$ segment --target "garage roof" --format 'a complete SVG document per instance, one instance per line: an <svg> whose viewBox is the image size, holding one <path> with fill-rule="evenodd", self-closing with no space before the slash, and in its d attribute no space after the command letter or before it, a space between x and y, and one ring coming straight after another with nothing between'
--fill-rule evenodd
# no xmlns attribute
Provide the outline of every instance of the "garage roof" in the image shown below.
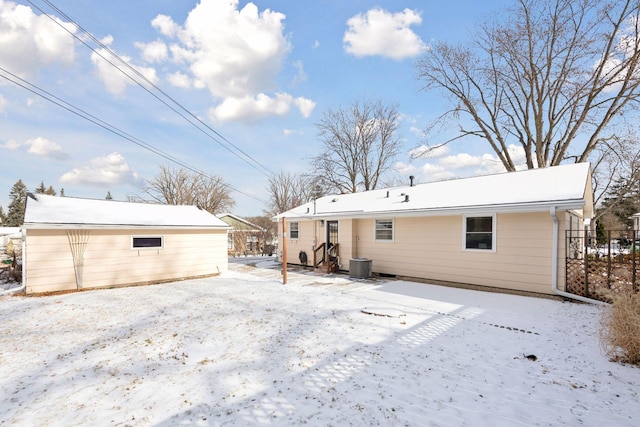
<svg viewBox="0 0 640 427"><path fill-rule="evenodd" d="M47 227L66 227L70 226L79 227L85 226L116 227L128 226L133 227L177 228L229 228L228 225L212 214L195 206L162 205L158 204L125 202L67 197L59 197L40 194L29 194L27 198L24 223L24 228Z"/></svg>

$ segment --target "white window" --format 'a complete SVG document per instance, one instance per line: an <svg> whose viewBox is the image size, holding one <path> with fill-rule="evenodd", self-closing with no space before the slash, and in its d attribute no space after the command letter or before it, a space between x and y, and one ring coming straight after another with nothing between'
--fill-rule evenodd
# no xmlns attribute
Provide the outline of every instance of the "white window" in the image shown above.
<svg viewBox="0 0 640 427"><path fill-rule="evenodd" d="M393 241L394 237L394 223L393 219L375 219L375 241Z"/></svg>
<svg viewBox="0 0 640 427"><path fill-rule="evenodd" d="M293 222L289 223L289 233L290 239L298 239L299 237L299 223L297 222Z"/></svg>
<svg viewBox="0 0 640 427"><path fill-rule="evenodd" d="M496 219L495 215L487 215L485 216L466 216L463 218L464 236L463 248L467 250L478 250L495 251L495 227Z"/></svg>
<svg viewBox="0 0 640 427"><path fill-rule="evenodd" d="M131 236L131 245L132 249L162 249L164 245L164 240L163 236Z"/></svg>

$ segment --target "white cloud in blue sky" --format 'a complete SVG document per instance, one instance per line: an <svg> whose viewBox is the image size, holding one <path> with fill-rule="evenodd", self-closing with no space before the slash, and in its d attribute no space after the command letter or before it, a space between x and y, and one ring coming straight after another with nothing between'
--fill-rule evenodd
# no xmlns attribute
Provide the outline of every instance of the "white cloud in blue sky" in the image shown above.
<svg viewBox="0 0 640 427"><path fill-rule="evenodd" d="M24 77L32 76L41 66L57 63L65 65L72 65L76 57L73 38L69 31L75 32L75 26L57 19L58 23L65 27L67 31L48 18L34 13L30 7L10 2L0 1L0 66L11 70L14 74Z"/></svg>
<svg viewBox="0 0 640 427"><path fill-rule="evenodd" d="M24 150L26 153L55 160L65 160L69 158L69 154L64 152L59 144L42 137L36 137L22 142L11 140L2 145L1 147L10 150Z"/></svg>
<svg viewBox="0 0 640 427"><path fill-rule="evenodd" d="M85 0L69 0L56 5L126 62L212 128L273 172L307 172L309 159L319 151L317 124L324 113L367 98L397 105L402 118L400 128L403 147L395 167L400 176L415 175L418 182L474 174L496 166L485 145L448 146L425 157L414 158L411 152L425 143L422 129L447 106L435 93L422 93L416 79L415 61L432 40L456 38L509 0L453 0L443 3L385 0L352 2L337 0L323 2L211 0L153 1L114 0L87 5ZM211 138L197 130L99 56L114 59L100 46L93 53L71 35L81 31L39 0L33 2L53 16L55 23L24 0L0 1L0 66L171 156L201 170L222 176L227 182L255 198L235 192L237 215L260 215L266 195L266 177L235 157L217 137ZM20 178L33 189L42 181L71 195L102 198L108 189L116 199L125 199L145 179L151 179L168 160L86 121L2 78L0 71L0 156L5 164L22 164L22 168L4 168L0 173L0 205L7 206L9 189Z"/></svg>
<svg viewBox="0 0 640 427"><path fill-rule="evenodd" d="M409 9L405 9L401 12L393 13L376 8L350 18L347 22L348 29L344 36L344 47L347 52L357 57L370 56L383 56L398 60L415 57L424 51L427 46L416 33L410 27L419 25L423 22L419 12Z"/></svg>
<svg viewBox="0 0 640 427"><path fill-rule="evenodd" d="M64 184L76 184L98 186L105 185L112 186L121 184L134 183L139 182L138 174L132 171L130 167L122 155L116 152L104 156L92 159L89 165L76 168L62 175L60 182Z"/></svg>

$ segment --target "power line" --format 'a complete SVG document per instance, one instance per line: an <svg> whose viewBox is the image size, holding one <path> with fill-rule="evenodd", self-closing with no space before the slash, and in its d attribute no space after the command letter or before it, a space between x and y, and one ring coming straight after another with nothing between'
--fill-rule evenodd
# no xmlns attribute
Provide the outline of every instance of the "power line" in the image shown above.
<svg viewBox="0 0 640 427"><path fill-rule="evenodd" d="M216 179L171 155L120 129L74 105L31 83L23 79L0 66L0 71L6 74L0 74L0 77L76 115L116 135L176 164L199 175L203 176L209 179ZM266 203L265 201L238 189L227 183L221 182L220 184L232 190L262 203Z"/></svg>
<svg viewBox="0 0 640 427"><path fill-rule="evenodd" d="M73 32L30 0L26 0L36 9L49 18L53 22L71 35L97 55L115 68L125 76L167 107L222 147L241 160L267 177L271 177L273 174L269 169L239 147L230 141L210 126L204 122L174 98L160 88L127 62L80 25L72 18L48 0L42 0L69 22L73 23L77 29L78 29L100 47L107 52L121 64L161 94L178 108L176 109L165 100L154 93L147 87L115 64ZM201 128L197 123L203 126L216 136L209 134L206 130ZM227 145L223 144L219 139L223 140ZM178 109L185 113L184 115Z"/></svg>

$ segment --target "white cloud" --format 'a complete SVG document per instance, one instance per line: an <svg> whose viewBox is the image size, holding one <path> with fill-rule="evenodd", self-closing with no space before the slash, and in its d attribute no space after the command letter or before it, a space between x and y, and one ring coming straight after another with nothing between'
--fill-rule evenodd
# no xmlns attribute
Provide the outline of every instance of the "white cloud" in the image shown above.
<svg viewBox="0 0 640 427"><path fill-rule="evenodd" d="M166 15L158 14L151 22L152 26L160 31L164 35L171 38L175 37L180 30L180 26L175 23L172 18Z"/></svg>
<svg viewBox="0 0 640 427"><path fill-rule="evenodd" d="M168 49L165 43L159 40L148 43L136 42L135 46L142 51L141 52L142 58L146 61L152 63L160 62L164 61L168 59Z"/></svg>
<svg viewBox="0 0 640 427"><path fill-rule="evenodd" d="M119 95L125 92L127 85L137 84L119 70L122 70L136 80L144 84L144 81L135 74L120 62L123 61L128 64L154 84L158 82L157 74L154 68L148 67L136 66L131 63L131 58L125 55L119 55L120 60L116 58L106 49L98 49L91 54L91 60L94 65L94 69L98 77L104 84L107 90L112 94ZM101 41L107 46L113 42L113 38L110 35ZM115 67L111 64L115 64L118 68Z"/></svg>
<svg viewBox="0 0 640 427"><path fill-rule="evenodd" d="M62 147L58 144L47 139L41 137L37 137L26 141L25 145L29 147L27 151L28 153L33 154L40 156L54 159L63 160L69 158L69 154L63 152Z"/></svg>
<svg viewBox="0 0 640 427"><path fill-rule="evenodd" d="M410 163L406 163L398 161L394 165L394 170L403 175L409 175L416 172L417 169L415 165Z"/></svg>
<svg viewBox="0 0 640 427"><path fill-rule="evenodd" d="M315 108L316 104L314 101L302 97L298 97L293 100L294 105L300 110L300 112L304 118L310 117L312 113Z"/></svg>
<svg viewBox="0 0 640 427"><path fill-rule="evenodd" d="M21 77L31 77L40 67L54 63L60 63L66 65L72 64L75 59L74 39L72 35L44 15L35 15L30 7L7 1L0 0L0 61L0 66L7 68ZM55 18L57 22L74 34L76 30L74 25Z"/></svg>
<svg viewBox="0 0 640 427"><path fill-rule="evenodd" d="M302 82L307 81L307 76L304 70L304 66L302 61L298 60L293 62L293 67L297 70L297 74L294 78L294 79L293 83L296 84Z"/></svg>
<svg viewBox="0 0 640 427"><path fill-rule="evenodd" d="M169 17L160 15L151 22L165 36L177 39L170 48L174 61L187 64L196 79L202 81L213 96L222 98L229 97L242 97L258 93L273 85L275 78L282 68L282 64L291 49L290 43L283 34L284 28L283 22L285 15L267 9L261 13L253 3L249 3L238 11L238 0L220 1L202 0L189 14L183 26L178 25Z"/></svg>
<svg viewBox="0 0 640 427"><path fill-rule="evenodd" d="M19 142L14 140L10 140L3 144L2 147L10 150L14 150L19 149L22 145L23 144Z"/></svg>
<svg viewBox="0 0 640 427"><path fill-rule="evenodd" d="M308 117L316 106L314 102L304 98L293 98L290 94L282 93L278 93L273 98L261 93L254 97L250 96L238 97L228 97L221 103L209 110L209 115L213 120L218 121L239 120L249 122L272 116L283 116L289 113L292 105L297 106L304 118Z"/></svg>
<svg viewBox="0 0 640 427"><path fill-rule="evenodd" d="M453 169L459 169L468 167L473 166L480 166L483 161L483 156L474 156L470 154L466 153L459 153L457 154L448 156L441 158L438 162L441 166Z"/></svg>
<svg viewBox="0 0 640 427"><path fill-rule="evenodd" d="M365 15L359 14L347 20L348 29L343 38L343 42L345 51L357 57L370 56L383 56L398 60L418 55L426 49L426 45L417 34L411 30L410 25L419 25L423 22L419 12L407 9L399 13L391 13L379 8L375 8L368 11Z"/></svg>
<svg viewBox="0 0 640 427"><path fill-rule="evenodd" d="M74 169L66 173L60 178L60 182L64 183L94 185L101 185L105 184L112 185L127 183L132 184L139 180L138 176L129 166L123 156L116 152L106 156L92 159L89 166Z"/></svg>
<svg viewBox="0 0 640 427"><path fill-rule="evenodd" d="M58 144L42 137L35 137L24 142L20 142L13 140L11 140L1 146L11 150L17 150L22 148L26 149L27 153L56 160L64 160L70 157L69 154L62 151L62 147Z"/></svg>
<svg viewBox="0 0 640 427"><path fill-rule="evenodd" d="M189 76L183 72L175 72L169 75L169 82L176 87L201 89L206 88L220 103L210 110L210 116L218 121L235 120L254 121L271 116L280 116L289 112L296 106L304 117L309 117L316 104L310 100L283 93L271 93L278 88L276 80L291 49L291 45L284 33L284 14L267 9L261 12L256 5L250 2L239 10L239 0L218 1L202 0L191 11L182 26L167 15L158 15L151 23L167 41L170 61L189 70ZM307 77L301 61L296 61L291 65L296 71L293 83L305 81Z"/></svg>
<svg viewBox="0 0 640 427"><path fill-rule="evenodd" d="M447 145L442 145L431 147L424 145L422 145L409 151L409 156L412 158L438 158L446 156L451 151Z"/></svg>
<svg viewBox="0 0 640 427"><path fill-rule="evenodd" d="M176 72L169 75L168 78L169 83L173 86L185 89L192 87L193 83L188 75L180 72Z"/></svg>
<svg viewBox="0 0 640 427"><path fill-rule="evenodd" d="M448 170L444 167L439 165L435 165L428 163L421 167L421 172L424 178L424 182L432 182L445 180L454 178L457 176L454 173Z"/></svg>

